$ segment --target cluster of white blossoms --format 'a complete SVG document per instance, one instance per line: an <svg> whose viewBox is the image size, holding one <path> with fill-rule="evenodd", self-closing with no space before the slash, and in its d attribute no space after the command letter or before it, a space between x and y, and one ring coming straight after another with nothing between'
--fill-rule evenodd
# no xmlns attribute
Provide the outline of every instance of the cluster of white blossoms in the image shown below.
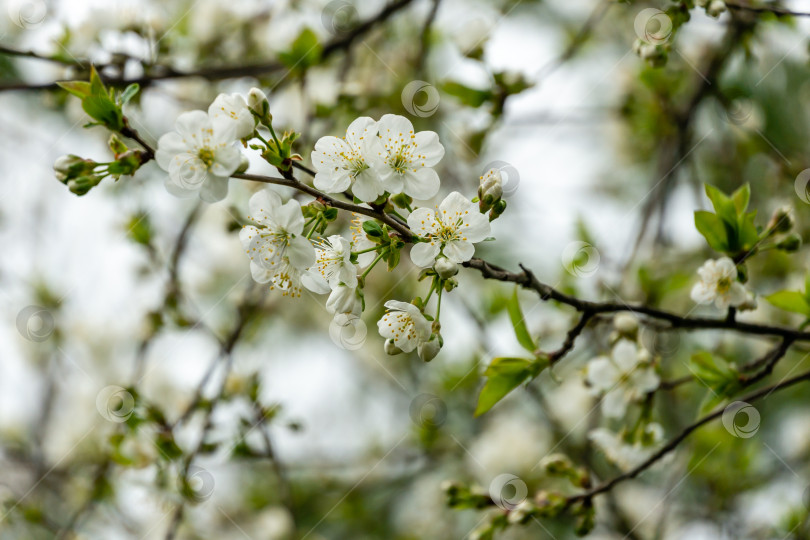
<svg viewBox="0 0 810 540"><path fill-rule="evenodd" d="M159 166L170 174L165 183L169 192L178 196L187 196L198 193L205 202L218 202L228 194L228 178L238 170L247 167L246 159L241 152L238 141L253 134L255 121L245 99L239 94L220 94L210 106L207 112L197 110L183 113L176 120L175 131L163 135L159 140L155 157Z"/></svg>
<svg viewBox="0 0 810 540"><path fill-rule="evenodd" d="M660 383L650 354L638 341L638 321L634 315L627 313L616 314L613 322L615 330L610 339L614 342L610 355L597 357L587 364L585 376L586 383L596 395L602 395L602 412L607 418L622 419L626 416L628 404L643 402L646 396L657 389ZM587 436L605 455L607 459L623 470L628 470L642 463L656 451L663 437L663 431L660 425L649 421L645 414L648 410L642 411L642 418L631 431L614 432L607 428L601 427L590 431Z"/></svg>
<svg viewBox="0 0 810 540"><path fill-rule="evenodd" d="M723 257L719 259L706 261L697 271L700 281L696 283L691 291L691 297L697 304L714 304L719 310L726 310L730 307L742 309L752 309L756 308L756 301L752 293L746 290L743 284L738 281L738 273L735 263L728 257Z"/></svg>
<svg viewBox="0 0 810 540"><path fill-rule="evenodd" d="M310 158L316 171L314 182L316 188L327 193L342 193L348 190L358 199L365 202L373 202L386 192L393 194L403 193L417 200L428 200L439 192L440 182L438 174L432 169L444 155L445 151L436 133L431 131L414 132L413 124L406 118L398 115L386 114L378 122L369 117L358 118L349 125L344 138L330 136L319 138Z"/></svg>
<svg viewBox="0 0 810 540"><path fill-rule="evenodd" d="M379 333L386 339L385 350L390 354L415 351L427 362L437 355L442 345L439 320L442 293L457 287L458 265L472 259L475 244L490 236L490 222L503 212L501 177L497 170L488 172L475 199L454 191L435 207L421 206L415 202L431 200L440 190L440 179L434 168L446 152L433 131L415 132L409 119L389 113L377 121L366 116L350 123L344 138L329 136L319 138L311 155L316 190L351 196L370 212L383 212L390 220L355 214L348 239L340 234L325 234L338 213L318 200L304 206L294 199L285 202L272 190L257 191L249 201L249 222L240 232L240 240L249 257L252 279L281 291L284 296L299 297L305 288L317 294L329 294L324 307L338 321L360 317L364 308L363 290L368 273L382 260L392 269L400 262L399 252L411 242L410 258L432 282L427 295L412 302L386 301L387 311L378 322ZM166 185L171 193L182 196L198 193L207 202L217 202L227 195L229 177L248 168L241 146L260 150L263 158L285 172L293 160L301 159L289 150L295 135L276 138L266 96L256 88L245 97L238 94L220 94L206 111L183 112L176 121L176 131L161 136L154 158L168 174ZM262 137L259 128L270 130L272 142ZM430 301L435 300L435 312L427 312ZM401 234L406 225L412 235ZM393 219L402 227L390 227ZM255 139L263 144L247 144Z"/></svg>
<svg viewBox="0 0 810 540"><path fill-rule="evenodd" d="M663 440L663 428L658 423L650 423L643 426L642 432L634 437L625 433L617 433L605 428L598 428L588 432L588 437L605 455L608 460L624 471L628 471L644 462L654 454L659 448L660 444Z"/></svg>
<svg viewBox="0 0 810 540"><path fill-rule="evenodd" d="M658 388L660 381L650 354L637 340L637 325L628 325L628 318L633 316L617 316L614 323L618 332L618 338L614 344L609 356L600 356L591 360L586 366L585 375L586 384L596 395L602 395L602 411L605 416L612 418L622 418L626 412L628 404L638 402Z"/></svg>

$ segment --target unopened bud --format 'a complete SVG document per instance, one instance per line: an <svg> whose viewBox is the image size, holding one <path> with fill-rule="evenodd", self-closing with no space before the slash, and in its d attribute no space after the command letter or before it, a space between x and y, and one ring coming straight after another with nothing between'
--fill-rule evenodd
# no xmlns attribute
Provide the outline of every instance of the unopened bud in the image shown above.
<svg viewBox="0 0 810 540"><path fill-rule="evenodd" d="M505 200L501 199L493 205L492 209L489 214L490 221L492 221L501 215L505 211L507 204Z"/></svg>
<svg viewBox="0 0 810 540"><path fill-rule="evenodd" d="M536 508L530 500L525 499L509 512L507 519L510 524L519 524L526 523L536 510Z"/></svg>
<svg viewBox="0 0 810 540"><path fill-rule="evenodd" d="M262 90L254 87L248 92L248 106L250 110L260 117L263 118L268 115L269 109L269 102L265 94Z"/></svg>
<svg viewBox="0 0 810 540"><path fill-rule="evenodd" d="M722 0L712 0L708 4L706 11L709 16L715 18L719 17L719 15L726 11L726 3Z"/></svg>
<svg viewBox="0 0 810 540"><path fill-rule="evenodd" d="M425 362L429 362L437 356L442 346L441 339L437 334L433 334L429 341L420 343L417 348L418 356Z"/></svg>
<svg viewBox="0 0 810 540"><path fill-rule="evenodd" d="M615 329L622 337L626 337L630 339L635 339L638 329L638 319L630 313L619 313L614 317L613 324Z"/></svg>
<svg viewBox="0 0 810 540"><path fill-rule="evenodd" d="M776 233L784 233L789 231L794 227L793 209L789 206L782 206L775 210L772 215L766 228Z"/></svg>
<svg viewBox="0 0 810 540"><path fill-rule="evenodd" d="M434 269L439 277L443 279L448 279L454 276L458 273L458 264L444 257L443 257L436 260L434 264Z"/></svg>
<svg viewBox="0 0 810 540"><path fill-rule="evenodd" d="M70 154L61 156L55 161L53 166L57 179L63 182L80 175L84 174L91 173L97 164L97 163L91 160L84 159L78 156Z"/></svg>
<svg viewBox="0 0 810 540"><path fill-rule="evenodd" d="M801 238L798 234L794 233L789 235L775 245L779 249L788 252L796 252L801 246L802 242Z"/></svg>
<svg viewBox="0 0 810 540"><path fill-rule="evenodd" d="M238 173L243 173L248 170L249 166L249 161L248 157L244 154L241 154L240 163L236 171Z"/></svg>
<svg viewBox="0 0 810 540"><path fill-rule="evenodd" d="M67 181L67 185L70 191L77 195L83 195L87 193L101 181L100 177L93 175L87 175L85 176L81 176Z"/></svg>
<svg viewBox="0 0 810 540"><path fill-rule="evenodd" d="M386 339L384 346L384 351L389 355L393 356L402 353L402 350L397 347L392 339L388 338L390 339Z"/></svg>

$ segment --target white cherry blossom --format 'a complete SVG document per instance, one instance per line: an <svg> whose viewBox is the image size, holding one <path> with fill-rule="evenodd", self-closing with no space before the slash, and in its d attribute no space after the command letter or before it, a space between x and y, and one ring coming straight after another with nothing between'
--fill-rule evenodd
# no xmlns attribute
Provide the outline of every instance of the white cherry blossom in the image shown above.
<svg viewBox="0 0 810 540"><path fill-rule="evenodd" d="M604 453L606 458L624 471L630 470L644 462L658 450L663 437L663 429L658 423L650 423L644 427L643 439L631 443L623 439L622 434L613 432L606 428L598 428L588 433L588 438Z"/></svg>
<svg viewBox="0 0 810 540"><path fill-rule="evenodd" d="M586 369L586 381L596 394L604 394L602 402L602 409L605 416L613 418L618 418L623 416L629 403L641 400L648 393L656 389L660 381L649 360L649 353L644 349L639 350L637 344L625 339L621 339L614 345L609 357L601 356L594 359L589 362Z"/></svg>
<svg viewBox="0 0 810 540"><path fill-rule="evenodd" d="M377 169L382 151L380 142L377 136L377 124L371 117L360 117L353 121L348 127L344 138L329 136L319 138L310 157L316 172L314 184L317 189L329 193L339 193L351 189L354 196L363 201L371 202L377 199L385 190Z"/></svg>
<svg viewBox="0 0 810 540"><path fill-rule="evenodd" d="M357 267L350 261L352 248L351 242L339 235L333 235L320 241L316 248L316 262L309 271L324 280L332 290L342 284L352 288L357 287Z"/></svg>
<svg viewBox="0 0 810 540"><path fill-rule="evenodd" d="M303 235L304 219L299 203L293 199L283 204L277 194L268 190L263 190L253 195L249 201L250 219L262 227L246 226L240 231L240 239L251 260L251 272L255 280L260 283L270 282L286 295L300 296L302 280L307 278L306 270L315 262L315 249L309 240Z"/></svg>
<svg viewBox="0 0 810 540"><path fill-rule="evenodd" d="M232 134L214 127L208 115L202 111L190 111L180 115L176 122L176 131L165 134L159 139L155 157L158 165L169 173L166 183L167 190L177 196L187 196L199 191L200 198L207 202L215 202L224 198L228 191L228 179L239 167L241 160L241 153Z"/></svg>
<svg viewBox="0 0 810 540"><path fill-rule="evenodd" d="M219 94L209 107L208 112L215 129L221 130L236 139L242 139L253 133L255 124L253 115L250 111L244 98L238 94Z"/></svg>
<svg viewBox="0 0 810 540"><path fill-rule="evenodd" d="M458 192L451 192L436 209L418 208L408 216L407 222L412 232L426 241L414 244L410 253L411 259L417 266L426 267L432 266L440 252L452 262L461 263L470 260L474 253L473 243L483 241L490 233L489 219L478 211L477 206Z"/></svg>
<svg viewBox="0 0 810 540"><path fill-rule="evenodd" d="M431 168L441 160L445 152L437 134L432 131L415 132L411 122L403 116L388 114L382 117L377 124L377 129L382 146L382 161L378 166L382 181L387 191L393 194L404 193L418 200L430 199L438 192L440 185L439 175Z"/></svg>
<svg viewBox="0 0 810 540"><path fill-rule="evenodd" d="M333 315L346 314L352 314L356 316L360 315L362 306L356 288L341 284L332 289L325 306L328 312Z"/></svg>
<svg viewBox="0 0 810 540"><path fill-rule="evenodd" d="M378 322L378 329L381 336L393 340L394 345L403 352L412 352L420 343L428 341L431 335L431 324L417 307L412 304L400 301L390 300L384 304L388 311Z"/></svg>
<svg viewBox="0 0 810 540"><path fill-rule="evenodd" d="M364 222L372 219L360 214L353 214L350 227L351 233L351 242L355 251L364 253L359 253L357 257L357 263L360 268L364 268L371 264L376 256L376 252L370 251L365 251L379 245L369 239L362 226Z"/></svg>
<svg viewBox="0 0 810 540"><path fill-rule="evenodd" d="M731 306L736 307L753 301L753 297L747 292L745 288L737 279L738 274L735 263L728 257L724 257L714 260L708 260L697 270L700 280L694 286L691 292L691 298L696 302L702 304L714 303L718 309L725 310Z"/></svg>

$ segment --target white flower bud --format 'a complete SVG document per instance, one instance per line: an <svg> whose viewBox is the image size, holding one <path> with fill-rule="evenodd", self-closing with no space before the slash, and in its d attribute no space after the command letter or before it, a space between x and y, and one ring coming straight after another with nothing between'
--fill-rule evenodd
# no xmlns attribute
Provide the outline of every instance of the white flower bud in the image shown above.
<svg viewBox="0 0 810 540"><path fill-rule="evenodd" d="M440 338L434 334L429 341L420 343L417 347L417 351L420 358L425 362L429 362L437 356L442 346Z"/></svg>
<svg viewBox="0 0 810 540"><path fill-rule="evenodd" d="M70 154L61 156L55 161L53 167L56 172L66 174L68 173L70 168L78 163L85 161L78 156Z"/></svg>
<svg viewBox="0 0 810 540"><path fill-rule="evenodd" d="M509 514L507 520L512 524L519 524L535 510L534 504L530 500L526 499L518 504Z"/></svg>
<svg viewBox="0 0 810 540"><path fill-rule="evenodd" d="M340 283L339 286L333 289L328 298L326 304L327 311L332 314L349 313L353 313L358 303L356 294L354 289Z"/></svg>
<svg viewBox="0 0 810 540"><path fill-rule="evenodd" d="M639 47L638 53L641 58L645 60L655 59L659 54L658 50L658 46L653 44L645 43Z"/></svg>
<svg viewBox="0 0 810 540"><path fill-rule="evenodd" d="M638 319L631 313L622 312L615 316L613 322L614 327L621 335L630 337L635 336L638 329Z"/></svg>
<svg viewBox="0 0 810 540"><path fill-rule="evenodd" d="M402 353L402 350L397 347L391 338L385 340L384 349L385 353L392 356Z"/></svg>
<svg viewBox="0 0 810 540"><path fill-rule="evenodd" d="M454 276L458 273L458 264L444 257L440 257L434 264L434 269L438 276L443 279L448 279Z"/></svg>
<svg viewBox="0 0 810 540"><path fill-rule="evenodd" d="M726 6L724 0L711 0L706 9L709 16L716 18L721 14L726 11Z"/></svg>
<svg viewBox="0 0 810 540"><path fill-rule="evenodd" d="M502 197L503 193L503 182L501 172L497 169L490 169L485 175L480 178L480 187L479 191L481 200L486 201L488 205L493 203Z"/></svg>
<svg viewBox="0 0 810 540"><path fill-rule="evenodd" d="M248 170L249 166L249 159L246 154L241 154L240 159L240 163L236 171L238 173L243 173Z"/></svg>
<svg viewBox="0 0 810 540"><path fill-rule="evenodd" d="M269 108L269 103L265 94L262 90L254 87L248 92L248 107L255 113L260 116L264 116Z"/></svg>
<svg viewBox="0 0 810 540"><path fill-rule="evenodd" d="M748 292L745 300L740 304L736 307L740 311L756 310L757 306L757 301L755 297L752 293Z"/></svg>

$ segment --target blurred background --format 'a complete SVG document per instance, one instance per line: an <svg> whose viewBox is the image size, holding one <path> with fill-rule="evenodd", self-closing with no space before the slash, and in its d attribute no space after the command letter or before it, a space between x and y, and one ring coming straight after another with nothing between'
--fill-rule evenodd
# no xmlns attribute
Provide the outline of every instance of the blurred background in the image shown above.
<svg viewBox="0 0 810 540"><path fill-rule="evenodd" d="M619 473L586 439L587 431L605 423L581 377L585 362L606 350L610 324L598 321L566 360L477 419L473 417L482 371L493 357L521 354L504 306L515 288L462 269L459 289L445 297L442 353L428 365L413 355L385 356L376 328L385 301L418 295L417 270L407 260L393 273L378 272L367 288L363 329L348 342L331 324L320 296L286 299L253 282L237 234L255 185L231 179L228 199L214 206L169 195L156 163L77 198L54 178L53 160L68 152L102 161L111 158L104 128L82 128L88 120L78 101L52 86L57 79L85 79L92 62L108 82L139 81L143 90L124 113L152 145L185 110L206 109L217 93L264 89L277 127L302 132L296 147L306 163L319 136L340 135L355 117L403 114L420 130L436 130L448 152L437 169L444 183L438 200L453 189L473 196L481 175L494 165L505 171L507 211L475 254L513 271L522 262L544 282L583 297L641 302L685 314L695 308L688 295L697 269L711 254L693 224L693 210L707 207L701 184L709 182L729 192L748 181L762 223L778 207L791 203L803 238L810 227L806 182L796 181L808 166L808 20L729 5L716 19L687 2L397 0L393 2L214 0L181 1L3 0L0 4L0 317L0 532L3 538L443 539L468 537L492 511L447 509L441 483L448 479L489 487L500 474L514 474L534 492L547 482L539 462L555 451L589 464L598 479ZM593 538L807 538L810 426L806 388L796 387L757 405L762 421L754 438L734 437L717 422L697 431L669 461L599 499ZM711 348L743 363L768 350L764 341L710 332L680 334L645 332L645 345L659 356L662 380L688 375L686 360L698 348ZM792 256L772 251L752 262L750 288L759 294L803 285L807 257L804 250ZM558 346L577 314L520 291L527 326L546 350ZM659 394L654 417L670 437L694 419L706 389L687 384ZM511 527L498 538L572 538L564 518ZM794 326L798 321L762 302L746 319ZM650 40L648 9L659 10L652 34L661 50L638 54L637 40ZM776 370L783 375L808 363L799 347ZM250 172L278 176L254 151ZM794 1L784 7L810 12L810 1Z"/></svg>

